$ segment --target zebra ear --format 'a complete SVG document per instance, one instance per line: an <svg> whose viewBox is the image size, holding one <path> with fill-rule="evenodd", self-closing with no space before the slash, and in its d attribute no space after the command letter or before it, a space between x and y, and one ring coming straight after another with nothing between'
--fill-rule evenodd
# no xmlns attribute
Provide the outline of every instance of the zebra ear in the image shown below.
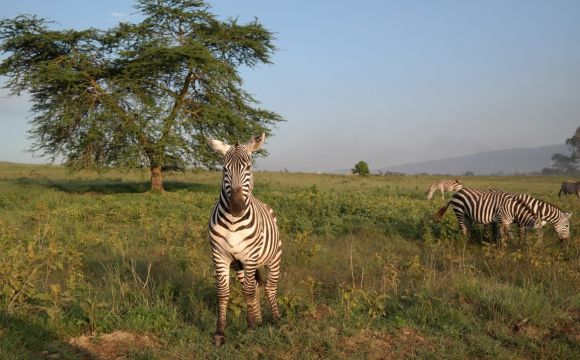
<svg viewBox="0 0 580 360"><path fill-rule="evenodd" d="M232 146L218 140L208 140L208 144L214 152L215 152L222 155L222 156L226 154L227 152L231 147Z"/></svg>
<svg viewBox="0 0 580 360"><path fill-rule="evenodd" d="M572 212L566 212L565 214L567 218L570 218L572 216Z"/></svg>
<svg viewBox="0 0 580 360"><path fill-rule="evenodd" d="M262 146L265 140L265 133L262 133L260 136L250 139L246 145L245 145L248 150L252 153L258 151Z"/></svg>

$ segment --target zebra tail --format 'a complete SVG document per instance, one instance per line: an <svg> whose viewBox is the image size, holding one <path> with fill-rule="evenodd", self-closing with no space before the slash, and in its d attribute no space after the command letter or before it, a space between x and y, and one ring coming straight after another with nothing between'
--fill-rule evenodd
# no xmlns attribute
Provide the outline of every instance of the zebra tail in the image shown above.
<svg viewBox="0 0 580 360"><path fill-rule="evenodd" d="M435 216L436 220L440 220L442 218L450 204L450 202L449 202L444 206L442 207L436 212Z"/></svg>

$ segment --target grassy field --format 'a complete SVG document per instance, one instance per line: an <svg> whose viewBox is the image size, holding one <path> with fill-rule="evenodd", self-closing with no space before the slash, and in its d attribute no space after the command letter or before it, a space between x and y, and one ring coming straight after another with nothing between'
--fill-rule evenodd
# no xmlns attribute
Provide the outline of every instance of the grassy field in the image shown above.
<svg viewBox="0 0 580 360"><path fill-rule="evenodd" d="M361 177L288 173L256 173L256 195L277 211L284 249L279 301L283 317L275 325L264 302L264 324L253 332L246 329L245 308L240 286L234 279L225 346L216 349L211 342L216 320L215 283L206 232L207 220L219 192L221 173L204 172L167 175L165 194L149 194L148 172L70 173L64 168L0 163L0 359L114 359L123 355L128 359L266 358L271 359L401 359L405 358L498 359L573 359L580 353L580 200L571 196L557 198L561 177L463 177L465 186L529 193L571 212L571 241L561 245L549 224L540 239L530 233L526 242L511 241L505 249L497 247L487 229L478 226L467 243L459 234L457 223L451 211L438 223L431 217L444 202L438 193L428 202L425 191L436 178L427 176Z"/></svg>

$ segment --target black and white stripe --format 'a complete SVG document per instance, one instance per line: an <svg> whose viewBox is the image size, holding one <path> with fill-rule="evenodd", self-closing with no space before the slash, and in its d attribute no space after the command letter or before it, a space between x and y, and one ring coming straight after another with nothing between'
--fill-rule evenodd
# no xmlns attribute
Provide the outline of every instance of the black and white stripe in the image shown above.
<svg viewBox="0 0 580 360"><path fill-rule="evenodd" d="M245 145L229 145L217 140L208 141L210 146L215 152L224 155L223 168L223 177L221 193L210 218L208 227L209 241L211 245L217 285L218 311L217 328L213 339L217 346L223 344L227 306L230 294L229 281L230 268L234 269L239 280L242 284L242 290L247 302L247 318L250 329L261 322L261 314L259 297L258 268L265 267L269 269L265 287L265 292L273 317L276 321L280 316L276 298L278 280L280 275L281 245L275 215L271 208L253 196L253 179L251 169L251 154L261 148L265 138L265 133L259 137L251 140Z"/></svg>
<svg viewBox="0 0 580 360"><path fill-rule="evenodd" d="M455 194L445 206L439 209L436 215L439 219L443 216L449 206L453 208L461 230L464 235L468 235L472 224L476 223L485 224L496 223L500 225L498 235L503 238L503 233L508 229L511 223L516 222L522 226L528 228L537 228L542 224L537 220L537 216L524 204L516 199L514 195L498 191L480 191L475 189L463 188Z"/></svg>
<svg viewBox="0 0 580 360"><path fill-rule="evenodd" d="M558 196L560 197L562 193L565 195L573 194L578 196L579 199L580 197L580 182L568 181L566 181L561 184L560 192L559 190Z"/></svg>
<svg viewBox="0 0 580 360"><path fill-rule="evenodd" d="M427 199L431 199L435 191L440 190L443 200L445 191L451 192L455 192L460 190L463 186L458 179L443 179L433 183L430 187L428 192Z"/></svg>
<svg viewBox="0 0 580 360"><path fill-rule="evenodd" d="M512 195L514 195L516 199L524 204L534 212L540 220L542 226L547 222L552 224L560 240L564 241L569 239L570 235L569 223L572 213L566 212L555 206L526 194L517 193ZM518 224L520 227L520 236L524 238L525 227Z"/></svg>

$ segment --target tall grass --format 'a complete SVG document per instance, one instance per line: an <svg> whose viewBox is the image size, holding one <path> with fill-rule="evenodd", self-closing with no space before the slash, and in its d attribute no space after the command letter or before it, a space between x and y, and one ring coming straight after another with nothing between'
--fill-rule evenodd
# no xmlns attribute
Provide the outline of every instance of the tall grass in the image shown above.
<svg viewBox="0 0 580 360"><path fill-rule="evenodd" d="M360 177L304 174L256 173L256 194L277 212L284 250L279 299L284 319L274 325L265 305L265 324L254 331L247 330L240 286L233 280L226 345L217 349L210 342L216 319L215 287L205 225L219 191L220 173L205 172L172 174L166 181L166 194L148 194L148 173L113 170L103 173L71 173L60 167L0 164L0 359L57 357L70 360L87 357L87 352L72 345L68 340L86 334L104 334L122 330L154 336L158 345L128 351L122 355L136 359L201 358L462 358L575 358L580 351L580 221L576 220L580 204L573 196L558 198L559 177L471 177L462 179L469 187L525 191L574 213L569 244L560 244L549 226L540 241L531 234L525 243L510 243L507 248L497 247L485 229L478 226L469 242L461 237L452 213L439 222L433 221L432 215L444 203L438 196L427 202L426 190L436 176Z"/></svg>

